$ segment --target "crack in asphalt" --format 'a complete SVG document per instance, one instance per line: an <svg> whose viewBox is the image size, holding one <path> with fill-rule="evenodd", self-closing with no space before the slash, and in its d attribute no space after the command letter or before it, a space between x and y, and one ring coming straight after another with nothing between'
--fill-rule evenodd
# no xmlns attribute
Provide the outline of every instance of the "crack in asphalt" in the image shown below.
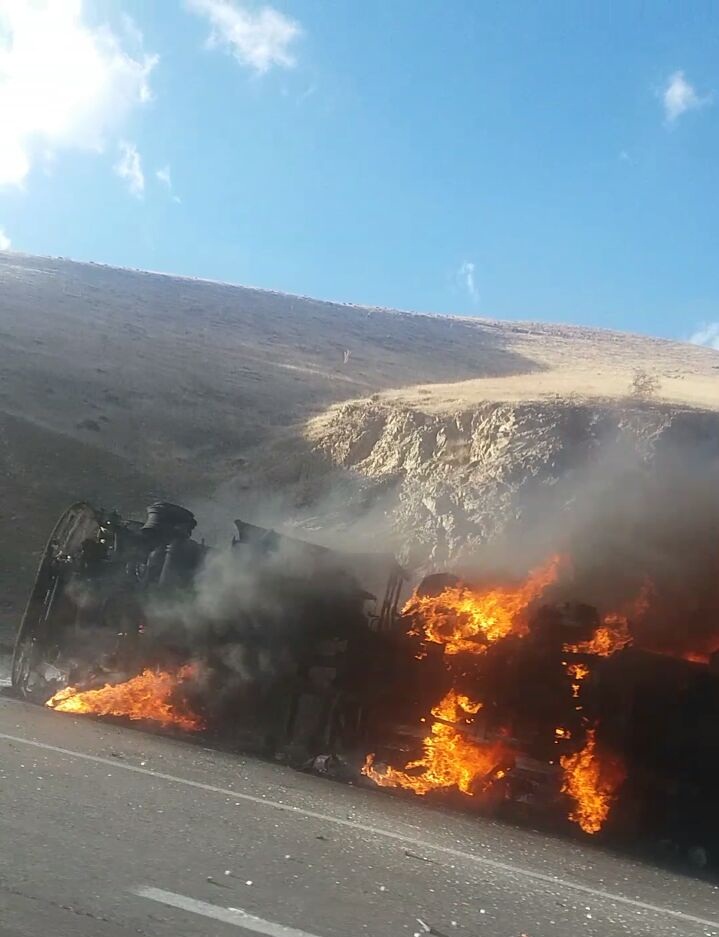
<svg viewBox="0 0 719 937"><path fill-rule="evenodd" d="M65 904L40 895L31 894L19 888L0 884L0 892L29 900L52 909L57 909L69 912L73 915L112 925L126 931L128 927L121 922L92 912L92 911ZM150 937L149 932L133 927L134 933Z"/></svg>

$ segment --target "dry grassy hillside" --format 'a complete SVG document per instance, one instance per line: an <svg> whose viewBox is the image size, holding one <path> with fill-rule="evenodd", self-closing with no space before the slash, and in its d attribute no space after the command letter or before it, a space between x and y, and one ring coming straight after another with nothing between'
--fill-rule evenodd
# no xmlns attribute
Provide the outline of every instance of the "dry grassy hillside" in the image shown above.
<svg viewBox="0 0 719 937"><path fill-rule="evenodd" d="M593 330L419 315L331 303L222 284L0 252L0 505L1 615L11 622L52 518L68 502L81 496L126 510L139 510L151 497L164 496L198 502L221 489L225 508L249 491L286 489L289 499L323 520L322 499L338 472L360 481L364 472L387 487L386 471L370 465L374 444L381 439L390 449L400 413L418 414L439 424L498 401L578 404L624 398L636 367L646 368L661 381L656 398L667 406L713 407L719 400L719 355L707 349ZM411 482L431 474L432 454L438 449L425 439L416 464L406 459L402 470ZM340 456L343 445L355 451L352 460Z"/></svg>
<svg viewBox="0 0 719 937"><path fill-rule="evenodd" d="M483 323L484 328L497 328L509 348L534 363L537 370L528 381L526 374L489 375L466 381L454 381L443 384L434 382L431 388L419 385L399 393L391 391L384 396L389 401L421 406L437 413L490 400L503 401L601 400L616 401L632 396L636 371L644 372L655 380L656 388L650 395L652 399L663 403L719 410L719 354L713 350L687 344L604 330L538 323Z"/></svg>

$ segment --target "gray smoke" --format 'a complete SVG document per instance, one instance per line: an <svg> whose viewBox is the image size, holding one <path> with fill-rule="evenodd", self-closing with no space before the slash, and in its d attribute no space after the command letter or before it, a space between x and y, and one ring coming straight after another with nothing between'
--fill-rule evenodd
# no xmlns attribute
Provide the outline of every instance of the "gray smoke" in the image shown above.
<svg viewBox="0 0 719 937"><path fill-rule="evenodd" d="M518 461L513 473L453 492L455 507L453 536L461 546L452 553L432 552L435 529L427 497L422 504L422 490L435 491L431 478L390 477L375 481L350 470L324 467L313 480L307 473L278 492L259 487L241 491L229 484L212 501L193 505L203 527L216 543L228 538L232 517L238 514L251 521L346 551L371 550L415 559L414 582L426 573L449 569L477 583L525 574L557 551L571 557L571 565L552 597L594 603L601 612L613 611L634 598L647 580L653 585L650 612L638 626L645 643L665 649L691 648L712 650L719 631L719 424L715 414L646 406L591 408L572 405L555 417L562 430L553 434L543 460L533 456L524 471ZM281 558L261 569L225 567L228 560L213 559L203 575L197 598L179 617L191 631L206 621L220 621L234 609L263 622L283 621L290 630L298 626L291 602L273 583L285 564ZM381 581L362 584L381 593ZM526 433L517 444L527 446Z"/></svg>
<svg viewBox="0 0 719 937"><path fill-rule="evenodd" d="M497 540L465 555L460 569L467 578L479 580L505 574L522 575L555 552L569 556L572 568L565 573L552 597L595 604L601 612L616 611L636 597L645 582L651 584L649 612L636 624L637 636L646 646L660 650L710 652L719 648L719 424L713 414L689 413L668 422L652 411L634 412L619 434L611 427L594 444L590 459L570 464L547 484L527 485L518 515Z"/></svg>
<svg viewBox="0 0 719 937"><path fill-rule="evenodd" d="M350 565L331 553L284 540L271 553L253 549L244 544L211 550L191 589L172 595L153 595L145 609L147 639L156 646L158 657L165 660L175 652L179 659L193 659L200 664L194 690L217 719L237 711L237 706L256 708L264 719L271 711L276 686L289 687L310 657L315 642L351 629L357 622L362 600Z"/></svg>

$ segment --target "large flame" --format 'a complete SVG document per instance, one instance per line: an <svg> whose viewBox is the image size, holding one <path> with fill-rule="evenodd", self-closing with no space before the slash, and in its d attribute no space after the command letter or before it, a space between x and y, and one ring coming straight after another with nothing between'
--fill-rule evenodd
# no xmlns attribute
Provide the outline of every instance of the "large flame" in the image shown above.
<svg viewBox="0 0 719 937"><path fill-rule="evenodd" d="M433 790L456 788L469 797L489 786L504 773L500 766L506 755L501 744L482 744L467 737L456 724L471 722L471 716L481 708L481 704L451 690L431 712L435 718L429 734L424 740L424 756L406 765L404 771L389 767L376 769L374 755L368 755L362 773L380 786L405 788L423 796Z"/></svg>
<svg viewBox="0 0 719 937"><path fill-rule="evenodd" d="M186 665L175 673L147 669L137 676L121 684L107 684L99 689L82 691L75 687L67 687L59 691L47 702L47 706L60 712L124 717L134 720L146 720L156 722L165 727L172 726L188 731L196 731L203 728L203 722L197 715L186 709L181 710L175 699L179 684L193 675L192 665Z"/></svg>
<svg viewBox="0 0 719 937"><path fill-rule="evenodd" d="M585 833L594 834L600 830L610 812L617 789L624 779L625 775L624 769L616 759L600 759L596 749L595 729L589 729L587 733L586 743L583 749L573 754L562 756L559 762L565 774L561 792L568 794L575 804L569 815L570 820L576 822Z"/></svg>
<svg viewBox="0 0 719 937"><path fill-rule="evenodd" d="M456 586L447 587L439 595L413 596L405 606L402 612L415 617L416 623L412 633L420 634L428 641L444 645L447 655L464 652L483 653L488 645L512 634L524 634L528 630L523 614L530 604L539 598L550 584L556 581L561 566L561 557L555 555L543 566L531 572L526 580L518 586L500 586L482 591Z"/></svg>

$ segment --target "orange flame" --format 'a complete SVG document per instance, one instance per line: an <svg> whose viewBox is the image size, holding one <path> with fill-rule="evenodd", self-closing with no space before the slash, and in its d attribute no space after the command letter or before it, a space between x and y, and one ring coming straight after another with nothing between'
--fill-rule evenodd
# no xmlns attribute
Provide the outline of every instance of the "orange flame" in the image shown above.
<svg viewBox="0 0 719 937"><path fill-rule="evenodd" d="M591 639L574 645L565 645L564 650L569 653L592 654L604 657L608 657L632 643L632 636L629 630L628 618L618 613L610 613L604 617L602 625L596 629Z"/></svg>
<svg viewBox="0 0 719 937"><path fill-rule="evenodd" d="M485 790L507 772L499 766L505 760L506 751L501 744L482 744L466 737L455 725L480 709L480 704L451 690L432 711L436 721L432 724L430 733L424 740L424 756L406 765L404 771L388 767L377 770L373 753L367 756L362 773L380 786L404 788L424 796L432 790L456 788L469 797L479 790Z"/></svg>
<svg viewBox="0 0 719 937"><path fill-rule="evenodd" d="M590 671L586 664L579 662L564 663L569 676L573 681L571 685L573 698L578 698L581 686L581 682L589 675Z"/></svg>
<svg viewBox="0 0 719 937"><path fill-rule="evenodd" d="M482 707L483 703L472 701L467 695L457 693L453 688L445 696L436 706L432 708L431 713L435 718L452 723L456 723L464 720L469 722L466 715L475 715Z"/></svg>
<svg viewBox="0 0 719 937"><path fill-rule="evenodd" d="M404 607L403 613L416 616L417 622L410 633L422 635L426 640L444 645L447 655L463 652L483 653L488 645L512 634L525 634L528 626L521 616L530 604L541 596L548 586L556 581L562 560L559 556L554 556L542 567L531 572L525 582L516 587L501 586L483 591L475 591L466 587L447 586L438 596L413 596Z"/></svg>
<svg viewBox="0 0 719 937"><path fill-rule="evenodd" d="M617 789L624 779L625 771L619 762L613 759L602 762L596 752L595 730L590 728L587 732L586 744L581 751L560 757L560 763L565 775L561 791L567 794L575 803L575 808L569 813L569 819L578 824L585 833L594 834L600 830L610 812Z"/></svg>
<svg viewBox="0 0 719 937"><path fill-rule="evenodd" d="M601 626L596 629L591 639L574 645L565 645L564 650L568 653L581 653L607 657L631 644L633 640L629 625L630 621L642 617L648 609L653 585L647 580L643 585L635 599L626 606L622 612L612 612L605 615Z"/></svg>
<svg viewBox="0 0 719 937"><path fill-rule="evenodd" d="M74 687L66 687L58 692L45 705L60 712L106 716L120 716L135 720L147 720L156 722L163 726L174 726L187 731L196 731L203 728L203 721L192 712L179 710L172 698L180 682L192 676L193 670L192 665L186 665L174 674L163 671L146 670L137 676L121 684L107 684L100 689L81 691Z"/></svg>

